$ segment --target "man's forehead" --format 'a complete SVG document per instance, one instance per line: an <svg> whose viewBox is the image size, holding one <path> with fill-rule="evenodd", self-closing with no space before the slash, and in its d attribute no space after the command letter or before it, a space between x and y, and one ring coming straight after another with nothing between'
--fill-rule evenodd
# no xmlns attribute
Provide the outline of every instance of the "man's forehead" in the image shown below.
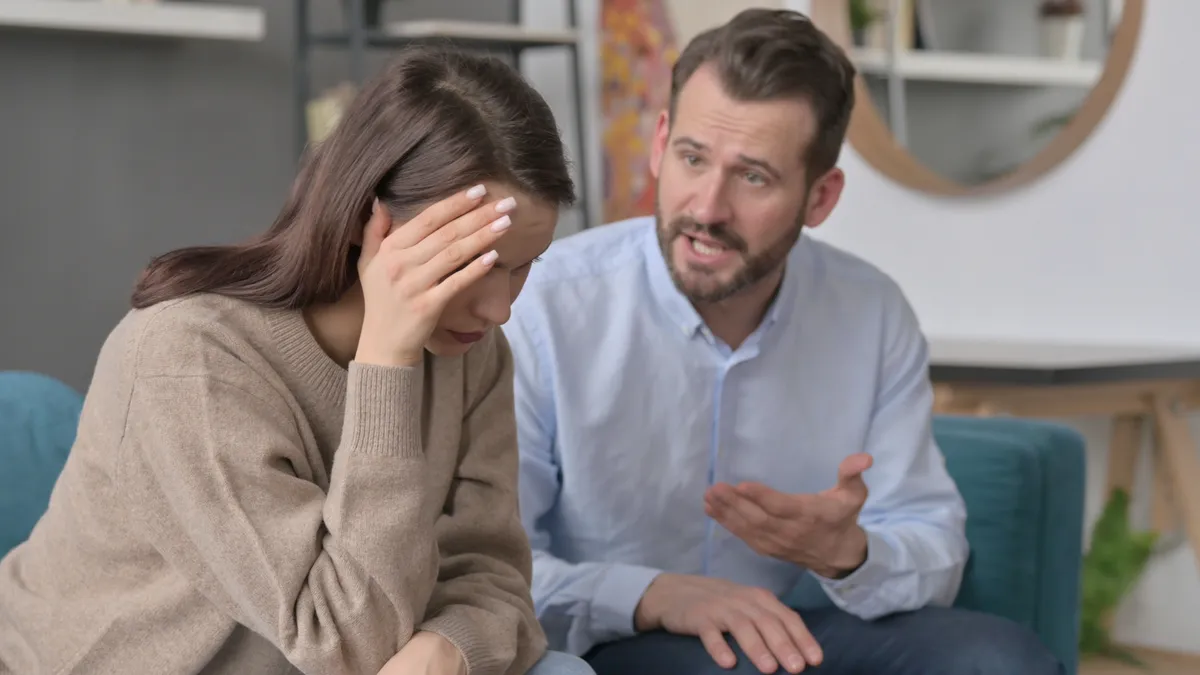
<svg viewBox="0 0 1200 675"><path fill-rule="evenodd" d="M776 162L783 164L799 162L816 132L815 112L809 103L801 99L782 99L766 101L744 101L735 99L726 94L713 70L700 69L690 78L681 91L676 105L672 122L672 136L676 138L687 137L705 145L727 147L732 150L768 155Z"/></svg>

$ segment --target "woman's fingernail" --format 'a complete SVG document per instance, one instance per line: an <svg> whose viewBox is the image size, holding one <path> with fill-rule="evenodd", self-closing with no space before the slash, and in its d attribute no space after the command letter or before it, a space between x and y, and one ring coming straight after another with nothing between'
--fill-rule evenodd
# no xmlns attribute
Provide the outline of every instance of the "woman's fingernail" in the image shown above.
<svg viewBox="0 0 1200 675"><path fill-rule="evenodd" d="M494 232L501 232L509 228L511 224L511 219L507 214L494 221L490 225L490 229Z"/></svg>
<svg viewBox="0 0 1200 675"><path fill-rule="evenodd" d="M478 199L482 197L486 194L486 187L481 184L472 187L466 193L468 198L473 199Z"/></svg>
<svg viewBox="0 0 1200 675"><path fill-rule="evenodd" d="M515 208L515 199L512 197L507 197L496 204L496 212L505 213Z"/></svg>
<svg viewBox="0 0 1200 675"><path fill-rule="evenodd" d="M486 266L489 266L495 263L498 258L498 254L495 250L487 252L480 257L481 263Z"/></svg>
<svg viewBox="0 0 1200 675"><path fill-rule="evenodd" d="M372 209L372 213L375 214L379 212L380 208L380 201L377 196L373 201Z"/></svg>

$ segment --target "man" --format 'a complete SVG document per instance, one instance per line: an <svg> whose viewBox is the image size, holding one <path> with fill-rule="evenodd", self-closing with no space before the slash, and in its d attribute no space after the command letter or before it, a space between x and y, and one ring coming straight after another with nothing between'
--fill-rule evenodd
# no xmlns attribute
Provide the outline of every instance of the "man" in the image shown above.
<svg viewBox="0 0 1200 675"><path fill-rule="evenodd" d="M947 608L956 596L967 555L964 506L931 436L931 392L925 343L914 314L894 282L864 262L801 234L825 221L841 195L845 176L836 166L853 104L853 68L841 50L799 13L754 8L691 41L674 67L670 107L659 117L650 162L657 182L657 213L560 240L534 269L505 329L515 354L522 516L535 550L534 593L538 614L555 647L585 655L599 674L800 672L924 675L969 673L1039 675L1061 672L1059 664L1030 631L999 618ZM825 607L797 611L784 603L807 574L825 591Z"/></svg>

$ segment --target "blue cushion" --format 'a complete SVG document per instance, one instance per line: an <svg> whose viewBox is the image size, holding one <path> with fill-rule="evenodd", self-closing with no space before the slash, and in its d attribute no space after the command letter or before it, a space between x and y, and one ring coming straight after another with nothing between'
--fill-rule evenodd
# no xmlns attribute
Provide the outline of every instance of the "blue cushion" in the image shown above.
<svg viewBox="0 0 1200 675"><path fill-rule="evenodd" d="M3 468L0 472L0 557L27 538L37 521L47 508L51 493L73 444L83 401L79 393L55 379L34 372L0 372L0 464Z"/></svg>

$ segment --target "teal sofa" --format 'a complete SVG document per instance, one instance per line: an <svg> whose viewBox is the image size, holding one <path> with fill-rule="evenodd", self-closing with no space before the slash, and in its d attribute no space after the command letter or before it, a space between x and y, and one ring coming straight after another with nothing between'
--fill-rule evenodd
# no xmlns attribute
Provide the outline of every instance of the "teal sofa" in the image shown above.
<svg viewBox="0 0 1200 675"><path fill-rule="evenodd" d="M1069 675L1077 672L1085 465L1084 442L1078 433L1057 424L1012 418L937 417L934 424L935 436L967 504L967 532L971 554L956 605L1006 617L1031 627L1065 664ZM72 444L83 398L68 387L48 377L31 373L0 372L0 521L0 556L26 538L48 502L52 487ZM828 599L813 582L801 585L789 600L799 606L828 603Z"/></svg>

